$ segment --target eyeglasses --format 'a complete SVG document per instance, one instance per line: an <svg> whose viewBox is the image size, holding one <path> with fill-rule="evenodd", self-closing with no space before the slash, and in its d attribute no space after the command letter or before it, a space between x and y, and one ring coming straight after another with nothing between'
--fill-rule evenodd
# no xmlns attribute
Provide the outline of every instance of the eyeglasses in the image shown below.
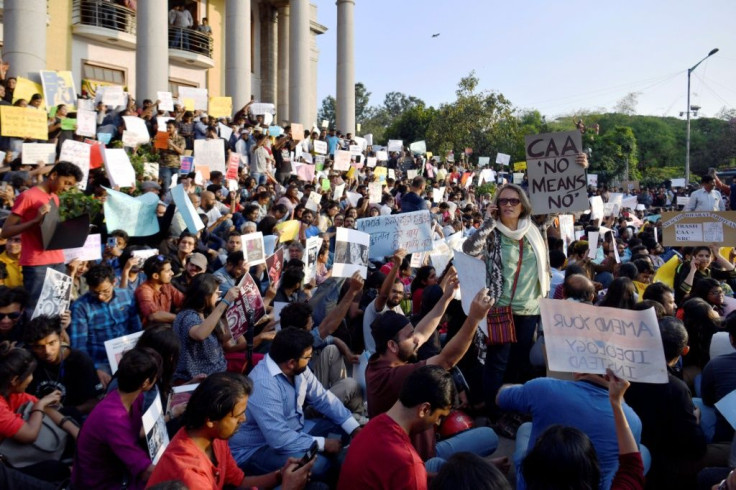
<svg viewBox="0 0 736 490"><path fill-rule="evenodd" d="M708 293L710 295L723 295L725 294L723 290L721 289L717 289L719 290L713 290Z"/></svg>
<svg viewBox="0 0 736 490"><path fill-rule="evenodd" d="M497 203L501 206L507 206L505 205L515 206L519 205L521 202L521 200L516 198L500 198Z"/></svg>
<svg viewBox="0 0 736 490"><path fill-rule="evenodd" d="M5 320L3 319L8 318L11 320L15 320L19 318L22 314L21 312L12 312L10 313L0 313L0 321Z"/></svg>

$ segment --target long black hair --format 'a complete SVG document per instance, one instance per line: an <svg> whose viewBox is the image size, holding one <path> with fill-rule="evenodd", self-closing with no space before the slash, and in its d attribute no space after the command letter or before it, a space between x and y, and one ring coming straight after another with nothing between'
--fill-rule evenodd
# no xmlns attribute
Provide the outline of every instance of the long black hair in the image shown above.
<svg viewBox="0 0 736 490"><path fill-rule="evenodd" d="M0 342L0 395L7 399L9 397L14 378L19 383L25 380L34 372L36 365L36 361L30 352L24 349L16 347L8 341Z"/></svg>
<svg viewBox="0 0 736 490"><path fill-rule="evenodd" d="M136 348L149 348L155 351L161 356L162 362L161 374L158 380L159 392L164 402L172 390L172 378L178 363L181 349L180 340L174 331L167 325L156 325L145 329L136 344Z"/></svg>
<svg viewBox="0 0 736 490"><path fill-rule="evenodd" d="M198 275L193 278L185 294L185 300L184 304L189 308L209 315L206 299L219 289L219 284L217 278L212 274L204 273Z"/></svg>

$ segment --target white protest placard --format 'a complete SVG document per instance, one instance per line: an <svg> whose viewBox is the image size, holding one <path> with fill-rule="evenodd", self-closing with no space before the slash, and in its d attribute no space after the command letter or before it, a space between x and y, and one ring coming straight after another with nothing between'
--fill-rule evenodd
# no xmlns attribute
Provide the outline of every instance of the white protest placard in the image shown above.
<svg viewBox="0 0 736 490"><path fill-rule="evenodd" d="M419 268L423 266L424 264L425 257L427 256L426 252L421 252L423 253L417 253L411 254L410 267L415 268Z"/></svg>
<svg viewBox="0 0 736 490"><path fill-rule="evenodd" d="M162 116L157 116L156 119L157 127L157 131L160 132L166 132L166 127L167 121L172 120L175 118Z"/></svg>
<svg viewBox="0 0 736 490"><path fill-rule="evenodd" d="M273 103L267 103L259 102L251 104L250 108L250 112L254 115L260 115L271 114L271 115L275 114L275 107Z"/></svg>
<svg viewBox="0 0 736 490"><path fill-rule="evenodd" d="M617 217L621 209L623 200L623 193L609 193L609 198L607 203L604 203L603 211L603 215L606 217L610 216Z"/></svg>
<svg viewBox="0 0 736 490"><path fill-rule="evenodd" d="M402 150L403 146L403 140L388 140L387 149L388 152L399 152Z"/></svg>
<svg viewBox="0 0 736 490"><path fill-rule="evenodd" d="M677 206L687 206L687 205L689 202L689 196L677 196L677 200L676 202Z"/></svg>
<svg viewBox="0 0 736 490"><path fill-rule="evenodd" d="M363 139L364 138L366 142L366 146L372 146L373 144L373 135L372 133L368 133L368 134L363 135Z"/></svg>
<svg viewBox="0 0 736 490"><path fill-rule="evenodd" d="M72 277L47 267L42 289L31 318L35 318L41 315L53 316L60 315L69 308L71 297Z"/></svg>
<svg viewBox="0 0 736 490"><path fill-rule="evenodd" d="M218 126L219 136L227 141L229 141L231 137L233 132L232 128L224 124L218 122Z"/></svg>
<svg viewBox="0 0 736 490"><path fill-rule="evenodd" d="M396 178L395 170L390 168L389 168L387 172L388 174L388 178L395 180Z"/></svg>
<svg viewBox="0 0 736 490"><path fill-rule="evenodd" d="M77 101L77 115L81 111L90 111L95 112L95 106L94 99L83 99L79 98Z"/></svg>
<svg viewBox="0 0 736 490"><path fill-rule="evenodd" d="M388 152L384 150L380 150L376 152L376 156L377 160L382 162L384 161L388 161Z"/></svg>
<svg viewBox="0 0 736 490"><path fill-rule="evenodd" d="M348 171L350 168L351 155L350 151L340 150L336 150L334 157L334 162L333 166L334 170L341 171Z"/></svg>
<svg viewBox="0 0 736 490"><path fill-rule="evenodd" d="M367 141L366 139L358 136L353 136L353 140L357 145L361 147L361 153L366 150L367 146L368 146Z"/></svg>
<svg viewBox="0 0 736 490"><path fill-rule="evenodd" d="M348 151L350 152L351 156L358 156L362 154L362 147L359 145L349 145L349 149Z"/></svg>
<svg viewBox="0 0 736 490"><path fill-rule="evenodd" d="M482 156L484 157L478 157L478 165L479 167L483 167L489 165L490 163L490 157L486 156Z"/></svg>
<svg viewBox="0 0 736 490"><path fill-rule="evenodd" d="M55 162L56 154L56 144L52 143L23 143L21 152L22 158L22 164L26 165L47 164L52 164Z"/></svg>
<svg viewBox="0 0 736 490"><path fill-rule="evenodd" d="M576 163L576 158L582 147L581 135L578 130L569 132L551 133L529 136L525 136L527 163L527 170L529 182L529 192L532 203L534 214L543 214L560 212L586 211L589 207L587 196L587 182L585 170L582 166Z"/></svg>
<svg viewBox="0 0 736 490"><path fill-rule="evenodd" d="M305 274L304 282L306 283L311 281L315 277L316 271L316 266L318 254L323 242L322 238L315 236L307 239L303 255L305 266L304 270Z"/></svg>
<svg viewBox="0 0 736 490"><path fill-rule="evenodd" d="M326 154L328 149L327 142L319 140L314 140L313 145L315 153L319 154L324 155Z"/></svg>
<svg viewBox="0 0 736 490"><path fill-rule="evenodd" d="M104 160L106 174L112 186L116 186L121 188L130 187L135 187L136 178L134 169L127 154L124 149L103 148L102 152Z"/></svg>
<svg viewBox="0 0 736 490"><path fill-rule="evenodd" d="M591 213L590 218L591 220L602 219L604 216L604 205L601 196L592 196L589 198Z"/></svg>
<svg viewBox="0 0 736 490"><path fill-rule="evenodd" d="M409 169L408 171L407 169L407 178L410 180L414 179L418 174L418 170L413 169Z"/></svg>
<svg viewBox="0 0 736 490"><path fill-rule="evenodd" d="M90 167L90 158L91 146L86 143L68 139L62 143L59 161L67 161L73 163L81 169L83 174L83 179L78 183L78 187L82 190L86 189Z"/></svg>
<svg viewBox="0 0 736 490"><path fill-rule="evenodd" d="M480 260L458 251L454 250L453 260L453 264L456 270L460 286L462 308L467 316L470 312L470 307L473 299L479 291L486 287L486 268L484 263ZM488 336L487 323L483 321L478 325Z"/></svg>
<svg viewBox="0 0 736 490"><path fill-rule="evenodd" d="M322 197L319 193L315 191L311 191L305 204L306 209L308 209L316 213L318 211L321 201Z"/></svg>
<svg viewBox="0 0 736 490"><path fill-rule="evenodd" d="M679 178L675 179L671 179L671 187L676 188L681 188L685 187L685 179L683 178Z"/></svg>
<svg viewBox="0 0 736 490"><path fill-rule="evenodd" d="M637 197L635 196L629 196L631 197L626 197L622 198L621 207L621 209L627 208L631 210L634 210L637 204Z"/></svg>
<svg viewBox="0 0 736 490"><path fill-rule="evenodd" d="M369 258L369 250L371 238L367 233L350 229L339 227L336 231L335 252L332 273L332 277L351 277L355 271L359 271L364 280L367 275L367 265Z"/></svg>
<svg viewBox="0 0 736 490"><path fill-rule="evenodd" d="M359 219L356 222L356 229L368 233L370 237L370 258L381 258L392 255L397 249L402 248L409 253L422 252L432 250L432 240L431 217L428 210Z"/></svg>
<svg viewBox="0 0 736 490"><path fill-rule="evenodd" d="M192 99L194 110L200 110L207 111L208 107L208 90L205 88L199 88L179 86L178 91L179 98L182 102L186 99Z"/></svg>
<svg viewBox="0 0 736 490"><path fill-rule="evenodd" d="M94 138L96 135L96 112L89 110L80 110L77 111L77 127L75 133L78 135Z"/></svg>
<svg viewBox="0 0 736 490"><path fill-rule="evenodd" d="M111 370L111 374L114 375L117 370L120 361L124 353L134 348L143 331L130 334L105 341L104 345Z"/></svg>
<svg viewBox="0 0 736 490"><path fill-rule="evenodd" d="M510 155L498 152L496 158L496 162L494 163L500 164L506 166L508 166L510 162Z"/></svg>
<svg viewBox="0 0 736 490"><path fill-rule="evenodd" d="M588 258L595 259L596 257L598 245L599 232L590 231L588 234L588 241L589 245L588 252Z"/></svg>
<svg viewBox="0 0 736 490"><path fill-rule="evenodd" d="M597 187L598 183L598 175L596 174L587 174L587 182L588 186Z"/></svg>
<svg viewBox="0 0 736 490"><path fill-rule="evenodd" d="M174 105L172 93L167 91L157 91L158 107L159 110L168 111L174 111Z"/></svg>
<svg viewBox="0 0 736 490"><path fill-rule="evenodd" d="M246 260L249 266L264 264L266 260L266 251L262 232L248 233L250 234L241 235L242 249Z"/></svg>
<svg viewBox="0 0 736 490"><path fill-rule="evenodd" d="M725 396L715 403L716 408L728 422L733 428L736 428L736 390L732 391L732 392Z"/></svg>
<svg viewBox="0 0 736 490"><path fill-rule="evenodd" d="M335 186L333 196L333 200L338 201L342 199L346 184L344 183Z"/></svg>
<svg viewBox="0 0 736 490"><path fill-rule="evenodd" d="M195 209L192 203L181 184L179 184L171 188L172 197L176 205L178 212L181 214L188 229L191 233L195 234L200 230L204 228L204 224Z"/></svg>
<svg viewBox="0 0 736 490"><path fill-rule="evenodd" d="M367 157L366 159L366 163L367 167L372 168L376 166L377 162L377 158L375 157Z"/></svg>
<svg viewBox="0 0 736 490"><path fill-rule="evenodd" d="M429 253L431 262L438 275L441 275L447 267L451 258L453 258L453 251L444 240L438 240L433 243L432 249Z"/></svg>
<svg viewBox="0 0 736 490"><path fill-rule="evenodd" d="M483 184L483 182L487 182L491 183L495 182L496 174L494 170L490 169L482 169L479 175L479 179L478 184L479 186Z"/></svg>
<svg viewBox="0 0 736 490"><path fill-rule="evenodd" d="M101 260L101 238L100 234L89 234L83 246L78 248L66 249L63 250L64 256L64 263L67 264L73 260L77 259L81 261L92 261Z"/></svg>
<svg viewBox="0 0 736 490"><path fill-rule="evenodd" d="M208 166L211 171L219 171L226 174L225 155L225 147L221 139L203 140L194 140L194 166Z"/></svg>
<svg viewBox="0 0 736 490"><path fill-rule="evenodd" d="M563 251L566 256L568 247L575 239L574 218L572 215L567 214L563 215L559 215L560 236L563 241Z"/></svg>
<svg viewBox="0 0 736 490"><path fill-rule="evenodd" d="M513 183L519 185L523 183L524 175L524 173L513 173Z"/></svg>
<svg viewBox="0 0 736 490"><path fill-rule="evenodd" d="M444 201L444 197L446 189L446 187L442 187L438 188L433 188L432 191L432 199L434 203L438 204Z"/></svg>
<svg viewBox="0 0 736 490"><path fill-rule="evenodd" d="M572 301L540 299L540 305L549 369L553 371L603 374L608 367L618 376L633 382L652 383L668 383L668 377L661 336L654 308L637 311L588 305Z"/></svg>
<svg viewBox="0 0 736 490"><path fill-rule="evenodd" d="M412 153L419 154L425 154L427 150L426 149L426 142L424 140L420 141L414 142L409 145L409 148Z"/></svg>
<svg viewBox="0 0 736 490"><path fill-rule="evenodd" d="M368 184L369 196L369 204L379 204L382 199L382 182L372 182Z"/></svg>
<svg viewBox="0 0 736 490"><path fill-rule="evenodd" d="M156 213L159 200L158 195L148 192L137 197L133 197L113 189L105 188L107 192L107 197L103 205L106 226L109 232L118 229L123 230L132 237L143 236L148 236L158 233L160 229Z"/></svg>
<svg viewBox="0 0 736 490"><path fill-rule="evenodd" d="M97 90L102 92L101 99L104 105L113 107L124 106L126 103L127 98L123 90L122 86L113 85L109 86L100 86Z"/></svg>
<svg viewBox="0 0 736 490"><path fill-rule="evenodd" d="M150 135L144 120L142 118L135 116L122 116L125 123L126 131L134 135L139 145L145 144L150 141Z"/></svg>
<svg viewBox="0 0 736 490"><path fill-rule="evenodd" d="M152 404L144 413L142 417L142 423L146 439L149 455L154 465L159 461L169 443L169 439L165 422L163 409L160 396L155 396Z"/></svg>
<svg viewBox="0 0 736 490"><path fill-rule="evenodd" d="M358 205L359 200L363 197L362 194L354 192L348 191L347 190L346 195L347 197L349 202L352 207L357 207Z"/></svg>

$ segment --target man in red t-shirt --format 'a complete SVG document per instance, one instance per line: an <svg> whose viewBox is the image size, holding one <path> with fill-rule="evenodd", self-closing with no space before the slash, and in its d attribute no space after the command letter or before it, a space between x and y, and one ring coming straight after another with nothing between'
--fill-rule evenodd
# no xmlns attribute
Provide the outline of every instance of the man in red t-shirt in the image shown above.
<svg viewBox="0 0 736 490"><path fill-rule="evenodd" d="M171 261L167 256L157 255L148 258L142 267L148 279L136 289L135 296L144 326L156 323L162 323L173 324L176 317L176 313L182 305L184 300L184 294L174 287L171 283L174 274L171 265Z"/></svg>
<svg viewBox="0 0 736 490"><path fill-rule="evenodd" d="M79 167L69 162L59 162L51 170L47 178L38 185L23 192L18 196L12 209L12 213L6 220L0 233L0 238L9 238L17 235L21 236L21 249L20 264L23 269L23 279L24 287L29 293L29 304L35 304L39 298L45 278L47 268L52 268L60 272L65 272L64 265L64 256L62 250L44 250L41 229L41 225L45 216L50 210L50 203L51 199L58 207L59 203L58 195L74 186L83 179L83 174Z"/></svg>
<svg viewBox="0 0 736 490"><path fill-rule="evenodd" d="M264 475L246 477L233 458L227 441L245 420L245 414L249 396L254 388L249 379L239 374L224 372L210 375L196 389L188 402L184 418L184 427L179 430L165 450L147 483L148 488L159 483L174 480L192 489L222 489L226 485L244 489L254 488L271 488L281 485L285 489L302 490L307 482L310 470L314 463L314 459L300 468L297 460L289 459L283 468Z"/></svg>
<svg viewBox="0 0 736 490"><path fill-rule="evenodd" d="M352 440L341 470L338 489L388 489L423 490L427 488L427 473L422 459L413 446L410 437L433 428L450 412L456 391L451 375L444 369L438 366L422 366L411 373L404 382L397 402L386 412L372 419Z"/></svg>

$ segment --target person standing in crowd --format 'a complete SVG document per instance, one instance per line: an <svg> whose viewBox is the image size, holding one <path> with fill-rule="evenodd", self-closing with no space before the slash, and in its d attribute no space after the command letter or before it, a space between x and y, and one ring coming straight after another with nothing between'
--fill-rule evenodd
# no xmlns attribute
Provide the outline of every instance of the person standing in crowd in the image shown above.
<svg viewBox="0 0 736 490"><path fill-rule="evenodd" d="M691 194L688 202L682 211L725 211L725 202L720 192L715 189L715 183L712 175L706 175L701 178L701 188L695 191Z"/></svg>
<svg viewBox="0 0 736 490"><path fill-rule="evenodd" d="M180 156L187 150L185 137L180 135L177 128L178 124L176 120L169 120L166 124L166 130L168 134L167 145L166 149L159 150L160 159L159 168L159 178L162 186L161 197L165 198L171 185L172 177L174 173L178 173L181 166Z"/></svg>

